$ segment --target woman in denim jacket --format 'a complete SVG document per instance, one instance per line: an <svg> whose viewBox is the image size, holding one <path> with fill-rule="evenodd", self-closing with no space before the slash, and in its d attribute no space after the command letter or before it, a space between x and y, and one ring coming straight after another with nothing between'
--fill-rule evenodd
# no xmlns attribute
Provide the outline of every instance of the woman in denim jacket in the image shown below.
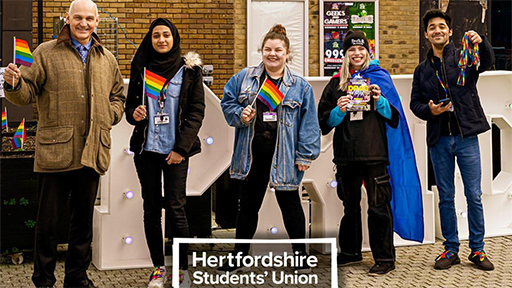
<svg viewBox="0 0 512 288"><path fill-rule="evenodd" d="M235 128L235 140L230 172L231 178L242 180L239 197L240 203L236 227L236 239L251 239L255 233L258 221L258 214L266 192L268 184L275 191L277 200L281 210L285 226L290 238L305 238L305 219L301 204L301 199L298 189L304 173L310 166L312 161L318 157L320 150L320 133L314 100L313 89L305 79L293 73L286 64L290 53L290 44L284 27L277 23L266 35L262 43L262 63L257 66L245 68L231 78L224 88L224 94L221 104L227 123ZM271 102L257 96L265 81L270 81L273 87L278 89L284 98L274 109L264 102ZM236 244L235 253L249 254L249 244ZM305 254L305 244L293 244L293 250L301 254ZM235 272L246 267L228 267L224 265L218 271ZM310 272L309 267L294 267L300 272Z"/></svg>
<svg viewBox="0 0 512 288"><path fill-rule="evenodd" d="M189 228L184 206L186 202L186 183L189 158L201 151L200 142L197 135L203 121L205 108L200 57L191 51L185 57L181 57L180 38L177 28L168 19L158 18L152 23L148 32L139 47L131 64L131 73L125 112L127 121L135 126L130 141L130 149L135 153L134 160L141 186L144 214L144 230L154 269L150 276L149 288L163 288L166 278L161 219L162 215L162 208L165 208L174 237L189 237ZM143 95L144 68L166 79L162 91L154 95L145 91ZM181 244L180 249L180 287L190 287L190 280L187 270L188 266L187 245ZM162 173L164 185L164 198L162 198Z"/></svg>

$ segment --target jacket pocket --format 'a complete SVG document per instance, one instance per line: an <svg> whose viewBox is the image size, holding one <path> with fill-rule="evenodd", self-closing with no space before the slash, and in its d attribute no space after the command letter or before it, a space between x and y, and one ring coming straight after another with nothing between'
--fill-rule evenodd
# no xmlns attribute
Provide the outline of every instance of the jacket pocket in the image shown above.
<svg viewBox="0 0 512 288"><path fill-rule="evenodd" d="M238 97L238 102L244 107L252 103L252 99L253 101L256 96L256 93L249 91L242 91L240 95Z"/></svg>
<svg viewBox="0 0 512 288"><path fill-rule="evenodd" d="M110 131L106 129L100 129L100 141L97 159L97 163L98 167L102 172L106 172L108 169L110 162L110 154L111 142Z"/></svg>
<svg viewBox="0 0 512 288"><path fill-rule="evenodd" d="M375 182L375 206L377 206L385 204L391 201L392 193L391 194L390 176L386 173L387 174L374 178Z"/></svg>
<svg viewBox="0 0 512 288"><path fill-rule="evenodd" d="M282 109L284 124L289 127L293 127L295 123L300 115L299 114L301 104L299 102L295 101L283 101L282 104Z"/></svg>
<svg viewBox="0 0 512 288"><path fill-rule="evenodd" d="M168 88L170 96L170 97L174 98L178 98L180 95L181 90L182 86L182 78L181 78L177 80L170 81Z"/></svg>
<svg viewBox="0 0 512 288"><path fill-rule="evenodd" d="M37 135L38 146L36 150L36 154L35 158L39 167L49 170L53 170L64 169L70 167L73 161L74 148L73 143L73 127L59 127L57 128L42 128L38 130Z"/></svg>

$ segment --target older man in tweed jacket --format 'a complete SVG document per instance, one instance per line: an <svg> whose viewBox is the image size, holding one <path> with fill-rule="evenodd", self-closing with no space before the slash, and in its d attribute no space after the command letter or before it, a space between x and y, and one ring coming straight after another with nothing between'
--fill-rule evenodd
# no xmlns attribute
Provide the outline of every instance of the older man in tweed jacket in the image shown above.
<svg viewBox="0 0 512 288"><path fill-rule="evenodd" d="M98 37L93 31L99 22L97 7L91 0L74 0L66 16L66 25L60 33L57 39L39 45L33 54L34 58L32 66L19 69L13 64L9 64L4 75L6 98L14 104L23 106L36 101L39 115L34 171L39 173L39 208L37 217L33 282L38 287L53 287L56 280L54 273L56 257L58 218L68 198L71 212L68 253L66 263L64 287L95 287L88 278L86 272L91 260L92 222L93 209L98 187L99 177L108 170L110 159L110 128L122 119L125 97L123 93L123 81L115 57L102 46Z"/></svg>

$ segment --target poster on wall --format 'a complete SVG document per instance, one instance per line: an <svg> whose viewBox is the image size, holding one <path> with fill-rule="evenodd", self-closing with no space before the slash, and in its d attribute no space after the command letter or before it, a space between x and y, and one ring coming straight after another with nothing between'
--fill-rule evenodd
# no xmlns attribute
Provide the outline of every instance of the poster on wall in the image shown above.
<svg viewBox="0 0 512 288"><path fill-rule="evenodd" d="M344 55L342 47L343 40L348 30L360 30L364 32L369 42L372 55L375 55L375 2L324 2L323 23L322 22L323 32L323 49L324 54L323 61L323 75L327 76L331 76L337 73L341 67Z"/></svg>
<svg viewBox="0 0 512 288"><path fill-rule="evenodd" d="M345 5L352 3L330 2L324 2L324 17L323 21L324 35L324 75L330 76L336 73L341 67L343 55L342 42L349 28L349 6Z"/></svg>
<svg viewBox="0 0 512 288"><path fill-rule="evenodd" d="M359 30L364 32L368 40L371 54L375 56L375 3L371 2L356 2L349 8L350 14L350 21L349 28L352 30Z"/></svg>

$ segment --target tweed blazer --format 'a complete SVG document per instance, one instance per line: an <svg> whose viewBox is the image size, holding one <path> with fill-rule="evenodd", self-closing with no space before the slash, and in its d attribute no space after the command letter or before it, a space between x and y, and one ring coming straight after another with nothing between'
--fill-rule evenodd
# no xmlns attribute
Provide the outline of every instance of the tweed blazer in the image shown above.
<svg viewBox="0 0 512 288"><path fill-rule="evenodd" d="M71 44L69 25L65 25L57 39L46 42L38 46L33 53L34 60L32 66L20 68L22 76L17 86L13 90L6 86L5 94L7 99L14 104L22 106L35 102L39 113L34 169L35 172L63 172L88 167L92 168L102 176L107 170L110 164L111 128L122 119L124 108L123 80L116 60L112 53L102 46L98 37L94 32L92 44L85 65L79 54Z"/></svg>

